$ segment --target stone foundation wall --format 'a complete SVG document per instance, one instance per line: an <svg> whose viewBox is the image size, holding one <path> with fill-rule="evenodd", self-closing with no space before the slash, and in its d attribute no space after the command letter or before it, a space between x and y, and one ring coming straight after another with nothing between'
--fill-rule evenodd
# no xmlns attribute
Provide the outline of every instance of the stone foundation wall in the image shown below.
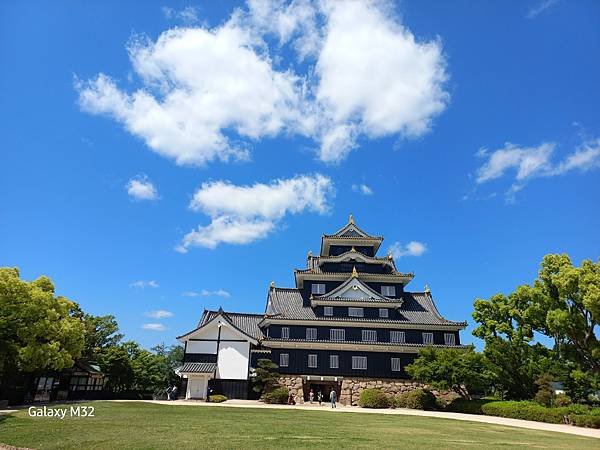
<svg viewBox="0 0 600 450"><path fill-rule="evenodd" d="M380 389L388 395L393 396L419 388L431 388L426 384L416 382L409 380L364 378L343 378L341 384L341 389L338 391L339 395L338 402L344 405L357 405L362 390L370 388L376 388ZM287 388L293 395L296 403L300 404L304 403L304 382L302 376L283 376L279 378L279 384L283 387ZM443 396L448 393L431 390L437 396Z"/></svg>
<svg viewBox="0 0 600 450"><path fill-rule="evenodd" d="M343 378L339 402L344 405L357 405L361 392L365 389L375 388L380 389L389 396L394 396L398 394L420 388L430 388L425 384L409 380L387 379L357 378ZM431 390L436 396L440 394L436 390Z"/></svg>
<svg viewBox="0 0 600 450"><path fill-rule="evenodd" d="M293 395L296 402L298 404L304 403L304 398L303 381L302 377L298 376L284 376L279 378L279 383L282 387L286 387L291 394Z"/></svg>

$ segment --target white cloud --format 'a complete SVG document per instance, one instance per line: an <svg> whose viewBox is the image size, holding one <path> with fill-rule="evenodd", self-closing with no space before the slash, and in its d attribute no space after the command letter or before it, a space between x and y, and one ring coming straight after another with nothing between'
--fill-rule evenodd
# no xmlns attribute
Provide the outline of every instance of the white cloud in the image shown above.
<svg viewBox="0 0 600 450"><path fill-rule="evenodd" d="M394 242L390 247L389 250L394 258L398 259L405 256L420 256L427 251L427 247L425 243L422 243L418 241L411 241L405 245L398 242Z"/></svg>
<svg viewBox="0 0 600 450"><path fill-rule="evenodd" d="M485 149L481 149L475 154L479 158L485 160L484 164L477 169L476 183L481 184L503 177L510 171L515 172L512 184L505 194L508 201L513 201L515 194L524 188L526 183L533 178L558 176L573 171L586 172L600 167L600 139L585 142L576 148L574 152L567 154L560 162L553 162L552 158L556 147L556 143L543 143L535 147L522 147L509 143L502 148L491 152Z"/></svg>
<svg viewBox="0 0 600 450"><path fill-rule="evenodd" d="M164 331L167 329L163 324L159 323L147 323L142 325L142 329L154 331Z"/></svg>
<svg viewBox="0 0 600 450"><path fill-rule="evenodd" d="M529 10L526 17L532 19L536 17L558 3L559 0L538 0Z"/></svg>
<svg viewBox="0 0 600 450"><path fill-rule="evenodd" d="M434 117L444 110L450 98L443 87L448 77L440 40L420 41L403 25L387 3L376 1L318 1L300 0L284 3L262 0L249 0L247 9L236 9L225 23L216 27L201 26L170 29L155 39L137 37L127 46L133 70L142 84L136 89L120 88L114 79L102 73L86 81L76 80L80 106L84 111L109 116L122 124L129 133L142 139L150 149L183 165L202 165L215 160L249 160L251 144L258 140L283 134L307 136L315 141L319 159L334 164L344 159L358 144L360 137L375 138L392 135L411 138L427 133ZM298 61L284 63L288 44L297 55ZM172 16L179 13L167 8L165 14ZM276 36L277 46L268 36Z"/></svg>
<svg viewBox="0 0 600 450"><path fill-rule="evenodd" d="M316 69L319 79L316 97L325 110L324 114L331 122L331 129L336 129L340 126L352 126L359 133L372 138L396 134L406 137L420 136L429 130L432 118L444 110L450 98L443 88L447 78L445 61L440 41L419 42L407 28L400 24L392 11L380 2L332 1L325 3L324 12L327 17L326 32L318 58ZM333 162L343 159L355 142L355 136L338 132L345 142L334 150L323 141L321 147L321 159Z"/></svg>
<svg viewBox="0 0 600 450"><path fill-rule="evenodd" d="M228 298L232 295L228 291L221 289L216 290L212 291L204 289L200 291L187 291L181 294L187 297L211 297L215 296L224 298Z"/></svg>
<svg viewBox="0 0 600 450"><path fill-rule="evenodd" d="M296 214L307 211L323 214L329 212L330 202L334 194L333 183L329 178L319 174L298 176L288 179L278 179L268 184L259 183L249 186L237 186L225 181L206 182L196 191L190 204L192 210L202 212L211 218L211 223L206 226L201 226L186 235L177 250L184 253L191 246L214 248L220 243L239 244L246 244L265 237L274 230L279 221L287 214Z"/></svg>
<svg viewBox="0 0 600 450"><path fill-rule="evenodd" d="M127 191L130 197L137 200L155 200L159 198L157 190L153 183L145 176L140 176L130 179L126 186Z"/></svg>
<svg viewBox="0 0 600 450"><path fill-rule="evenodd" d="M158 282L154 280L150 280L146 281L144 280L141 280L130 283L130 287L142 288L142 289L147 287L150 288L158 288L159 286Z"/></svg>
<svg viewBox="0 0 600 450"><path fill-rule="evenodd" d="M180 21L186 25L193 24L198 22L198 8L191 6L187 6L180 10L176 10L176 9L164 6L162 9L163 14L167 19Z"/></svg>
<svg viewBox="0 0 600 450"><path fill-rule="evenodd" d="M167 318L173 316L173 313L169 311L165 310L156 310L154 311L150 311L146 313L145 312L145 316L157 319Z"/></svg>
<svg viewBox="0 0 600 450"><path fill-rule="evenodd" d="M365 184L353 184L351 189L355 192L359 192L363 195L367 195L368 196L373 194L373 190L368 186Z"/></svg>
<svg viewBox="0 0 600 450"><path fill-rule="evenodd" d="M521 180L550 171L550 158L555 148L555 144L551 143L543 143L536 147L519 147L507 142L504 148L496 150L491 153L482 148L476 155L481 158L488 158L486 163L478 169L477 174L476 182L480 184L503 176L506 171L510 169L516 169L516 179Z"/></svg>

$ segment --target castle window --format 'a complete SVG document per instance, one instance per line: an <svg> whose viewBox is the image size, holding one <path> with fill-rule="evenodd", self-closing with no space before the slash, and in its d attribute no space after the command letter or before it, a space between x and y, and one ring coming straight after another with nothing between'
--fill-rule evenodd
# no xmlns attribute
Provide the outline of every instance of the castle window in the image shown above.
<svg viewBox="0 0 600 450"><path fill-rule="evenodd" d="M325 284L319 283L315 283L311 285L311 293L320 295L325 293Z"/></svg>
<svg viewBox="0 0 600 450"><path fill-rule="evenodd" d="M390 331L390 342L393 343L405 343L405 332L403 331Z"/></svg>
<svg viewBox="0 0 600 450"><path fill-rule="evenodd" d="M325 306L324 309L324 315L327 316L333 316L333 307L331 306Z"/></svg>
<svg viewBox="0 0 600 450"><path fill-rule="evenodd" d="M456 345L455 344L455 335L452 333L445 333L444 335L444 339L445 345L452 346Z"/></svg>
<svg viewBox="0 0 600 450"><path fill-rule="evenodd" d="M315 354L309 354L308 357L308 367L311 368L317 368L317 355Z"/></svg>
<svg viewBox="0 0 600 450"><path fill-rule="evenodd" d="M348 310L348 315L351 317L363 317L364 315L364 313L363 308L351 307L349 307Z"/></svg>
<svg viewBox="0 0 600 450"><path fill-rule="evenodd" d="M389 312L387 308L380 308L379 311L379 317L382 318L388 318L389 316Z"/></svg>
<svg viewBox="0 0 600 450"><path fill-rule="evenodd" d="M401 359L399 358L391 358L391 371L396 371L394 372L401 371Z"/></svg>
<svg viewBox="0 0 600 450"><path fill-rule="evenodd" d="M367 368L367 357L359 356L352 356L352 369L362 370L366 370Z"/></svg>
<svg viewBox="0 0 600 450"><path fill-rule="evenodd" d="M429 332L423 332L422 334L423 340L423 344L429 345L433 345L434 341L433 337L433 333Z"/></svg>
<svg viewBox="0 0 600 450"><path fill-rule="evenodd" d="M362 341L365 342L377 342L377 332L374 330L362 330Z"/></svg>
<svg viewBox="0 0 600 450"><path fill-rule="evenodd" d="M335 369L339 368L339 356L337 355L330 355L330 368Z"/></svg>
<svg viewBox="0 0 600 450"><path fill-rule="evenodd" d="M290 331L289 327L282 327L281 330L281 338L284 339L289 339L289 331Z"/></svg>
<svg viewBox="0 0 600 450"><path fill-rule="evenodd" d="M282 367L288 367L289 365L289 354L285 353L281 353L280 356L280 361L279 366Z"/></svg>
<svg viewBox="0 0 600 450"><path fill-rule="evenodd" d="M317 338L317 329L315 328L307 328L306 331L306 339L309 340L316 340Z"/></svg>
<svg viewBox="0 0 600 450"><path fill-rule="evenodd" d="M396 293L395 286L382 286L381 289L381 293L383 296L390 297L395 297Z"/></svg>
<svg viewBox="0 0 600 450"><path fill-rule="evenodd" d="M330 340L335 341L344 341L345 339L345 330L343 329L331 329L330 332Z"/></svg>

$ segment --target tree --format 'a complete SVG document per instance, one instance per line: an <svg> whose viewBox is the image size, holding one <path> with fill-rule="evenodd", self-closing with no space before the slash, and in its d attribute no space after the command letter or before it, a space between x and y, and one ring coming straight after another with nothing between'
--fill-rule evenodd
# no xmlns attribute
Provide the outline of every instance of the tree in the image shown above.
<svg viewBox="0 0 600 450"><path fill-rule="evenodd" d="M545 349L539 345L532 347L533 332L531 326L525 319L524 311L527 307L517 297L498 294L493 296L489 300L477 299L474 304L474 311L472 315L478 325L473 331L473 335L484 340L486 344L484 354L490 364L490 369L495 373L496 388L510 399L521 399L532 398L536 390L535 381L543 372L538 363L541 358L546 358Z"/></svg>
<svg viewBox="0 0 600 450"><path fill-rule="evenodd" d="M600 321L600 261L595 263L585 259L580 266L575 268L567 254L551 254L544 257L538 277L533 284L520 286L513 295L515 300L525 305L524 318L533 329L554 339L556 349L562 357L574 358L583 370L589 370L600 375L600 343L596 334L597 326Z"/></svg>
<svg viewBox="0 0 600 450"><path fill-rule="evenodd" d="M257 367L254 372L254 376L252 380L253 384L253 390L258 393L264 394L274 389L278 384L279 373L278 372L278 365L267 359L259 359L257 363Z"/></svg>
<svg viewBox="0 0 600 450"><path fill-rule="evenodd" d="M556 396L552 383L555 379L553 375L549 374L543 374L534 382L538 387L537 391L535 395L535 401L547 407L552 406L554 400Z"/></svg>
<svg viewBox="0 0 600 450"><path fill-rule="evenodd" d="M414 378L431 384L435 388L443 390L451 390L462 396L469 396L475 393L480 393L484 391L490 386L493 376L489 369L488 364L483 354L475 352L472 347L466 350L446 349L436 349L432 347L428 347L419 351L419 355L412 364L406 366L406 372Z"/></svg>
<svg viewBox="0 0 600 450"><path fill-rule="evenodd" d="M118 333L119 329L116 319L113 315L97 316L86 314L81 311L80 316L83 322L85 331L85 343L82 355L83 358L94 361L99 359L104 352L110 347L117 345L123 339L123 334Z"/></svg>
<svg viewBox="0 0 600 450"><path fill-rule="evenodd" d="M78 305L64 297L54 295L54 285L48 277L42 276L31 283L21 279L17 268L0 268L0 379L4 380L17 371L28 372L42 371L46 369L61 370L72 366L75 358L80 357L84 344L84 326L75 315Z"/></svg>
<svg viewBox="0 0 600 450"><path fill-rule="evenodd" d="M574 267L568 255L550 255L544 257L537 279L530 285L522 285L508 296L497 294L488 300L476 299L473 317L479 325L472 333L486 341L485 354L496 369L499 381L510 398L531 398L536 391L535 380L544 372L560 375L565 382L573 380L572 371L577 370L582 373L591 372L589 376L579 374L576 378L579 391L591 390L600 373L600 344L595 333L600 319L600 262L583 261L581 267ZM533 344L534 332L544 335L554 340L554 347L551 351L540 344ZM587 379L590 385L585 389L580 383Z"/></svg>
<svg viewBox="0 0 600 450"><path fill-rule="evenodd" d="M105 388L113 392L118 392L132 389L134 381L134 373L128 348L121 344L109 347L102 355L100 361L100 365L103 372L107 378Z"/></svg>

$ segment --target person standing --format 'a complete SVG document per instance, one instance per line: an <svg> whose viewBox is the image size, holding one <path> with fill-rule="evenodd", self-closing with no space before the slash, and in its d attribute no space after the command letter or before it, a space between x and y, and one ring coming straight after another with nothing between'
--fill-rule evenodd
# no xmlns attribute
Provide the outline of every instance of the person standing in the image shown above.
<svg viewBox="0 0 600 450"><path fill-rule="evenodd" d="M336 408L336 404L337 396L336 392L333 388L330 393L330 397L331 405L332 408Z"/></svg>
<svg viewBox="0 0 600 450"><path fill-rule="evenodd" d="M317 395L318 402L320 406L321 406L323 398L323 396L322 391L319 391Z"/></svg>
<svg viewBox="0 0 600 450"><path fill-rule="evenodd" d="M309 400L312 405L314 398L314 392L312 388L309 393Z"/></svg>

